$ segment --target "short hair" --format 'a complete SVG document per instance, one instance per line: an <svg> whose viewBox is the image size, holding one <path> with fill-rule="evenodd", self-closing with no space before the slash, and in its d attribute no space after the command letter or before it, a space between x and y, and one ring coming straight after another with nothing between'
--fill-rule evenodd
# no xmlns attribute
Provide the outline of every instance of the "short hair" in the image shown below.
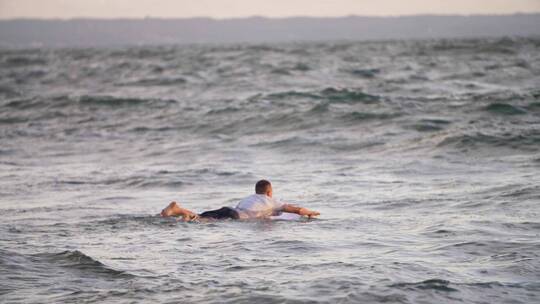
<svg viewBox="0 0 540 304"><path fill-rule="evenodd" d="M256 183L255 188L256 195L257 194L266 194L270 187L271 187L271 183L269 181L265 180L260 180Z"/></svg>

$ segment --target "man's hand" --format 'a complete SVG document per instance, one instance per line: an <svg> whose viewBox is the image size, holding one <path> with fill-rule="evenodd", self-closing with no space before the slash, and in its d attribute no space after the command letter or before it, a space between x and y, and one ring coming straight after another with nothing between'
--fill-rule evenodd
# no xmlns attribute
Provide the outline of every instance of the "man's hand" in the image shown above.
<svg viewBox="0 0 540 304"><path fill-rule="evenodd" d="M299 212L298 214L302 216L308 216L309 218L320 215L320 213L319 212L310 210L306 208L300 208Z"/></svg>

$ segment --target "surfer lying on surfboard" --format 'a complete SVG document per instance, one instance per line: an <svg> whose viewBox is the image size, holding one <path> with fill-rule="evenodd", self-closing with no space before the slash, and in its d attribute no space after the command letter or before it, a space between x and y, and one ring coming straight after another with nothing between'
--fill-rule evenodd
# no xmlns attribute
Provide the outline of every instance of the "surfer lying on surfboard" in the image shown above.
<svg viewBox="0 0 540 304"><path fill-rule="evenodd" d="M273 193L271 183L266 180L261 180L256 183L255 190L256 193L247 197L240 201L236 207L223 207L216 210L206 211L200 214L197 214L187 209L183 208L176 202L172 202L161 212L161 216L166 217L174 216L181 217L186 221L214 219L249 219L268 218L272 216L280 215L283 212L297 214L301 216L306 216L310 218L319 215L319 212L277 201L272 196Z"/></svg>

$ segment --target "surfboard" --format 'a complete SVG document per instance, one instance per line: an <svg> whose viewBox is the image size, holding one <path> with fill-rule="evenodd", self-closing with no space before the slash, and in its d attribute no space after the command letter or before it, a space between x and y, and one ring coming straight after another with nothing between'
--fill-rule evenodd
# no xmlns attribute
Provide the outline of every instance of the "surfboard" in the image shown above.
<svg viewBox="0 0 540 304"><path fill-rule="evenodd" d="M284 212L281 215L277 216L271 216L270 218L273 220L292 221L296 221L301 219L303 217L297 214Z"/></svg>

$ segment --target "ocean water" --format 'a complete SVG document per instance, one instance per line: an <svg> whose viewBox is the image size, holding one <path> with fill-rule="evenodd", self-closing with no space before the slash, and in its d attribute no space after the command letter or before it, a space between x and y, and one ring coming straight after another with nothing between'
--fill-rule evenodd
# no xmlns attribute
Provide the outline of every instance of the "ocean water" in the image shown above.
<svg viewBox="0 0 540 304"><path fill-rule="evenodd" d="M540 39L504 38L498 39L214 45L115 48L0 50L0 303L530 303L540 303ZM317 220L244 222L186 223L156 216L172 199L197 212L234 204L253 192L254 183L263 177L273 182L275 197L322 212Z"/></svg>

